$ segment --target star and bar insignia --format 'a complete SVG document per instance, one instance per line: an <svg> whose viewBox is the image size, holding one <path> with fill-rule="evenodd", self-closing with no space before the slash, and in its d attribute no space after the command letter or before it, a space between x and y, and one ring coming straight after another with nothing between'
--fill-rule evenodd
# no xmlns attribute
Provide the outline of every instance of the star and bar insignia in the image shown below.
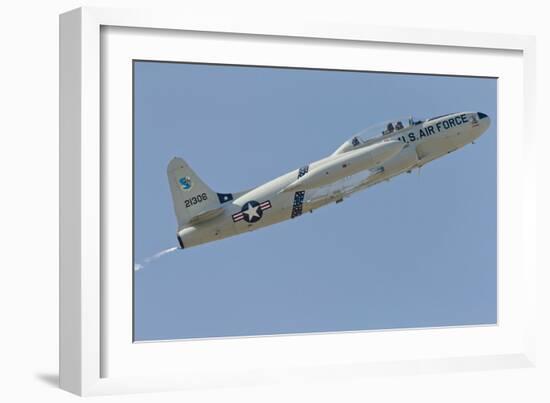
<svg viewBox="0 0 550 403"><path fill-rule="evenodd" d="M264 211L272 207L269 199L261 203L253 200L246 203L242 206L241 211L232 215L233 221L238 222L244 219L246 222L253 223L259 221L262 217Z"/></svg>

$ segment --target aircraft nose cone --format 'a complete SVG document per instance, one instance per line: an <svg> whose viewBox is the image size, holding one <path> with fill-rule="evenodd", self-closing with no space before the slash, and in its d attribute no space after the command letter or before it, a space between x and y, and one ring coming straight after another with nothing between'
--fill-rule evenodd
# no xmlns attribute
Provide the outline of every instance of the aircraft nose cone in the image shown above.
<svg viewBox="0 0 550 403"><path fill-rule="evenodd" d="M478 114L478 118L481 120L489 117L485 114L481 112L476 113Z"/></svg>
<svg viewBox="0 0 550 403"><path fill-rule="evenodd" d="M482 133L487 130L491 123L489 116L481 112L477 112L478 117L481 127Z"/></svg>

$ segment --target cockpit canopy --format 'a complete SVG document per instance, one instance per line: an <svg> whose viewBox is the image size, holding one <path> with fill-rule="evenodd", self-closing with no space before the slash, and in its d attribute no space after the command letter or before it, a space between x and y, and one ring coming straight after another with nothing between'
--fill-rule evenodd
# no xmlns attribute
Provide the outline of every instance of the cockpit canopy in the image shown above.
<svg viewBox="0 0 550 403"><path fill-rule="evenodd" d="M416 120L411 116L407 116L399 118L385 121L369 127L357 133L350 139L340 146L333 154L340 154L346 152L362 145L366 145L374 143L384 138L392 136L392 135L406 130L423 122L422 120Z"/></svg>
<svg viewBox="0 0 550 403"><path fill-rule="evenodd" d="M399 118L390 120L378 123L363 130L356 134L354 137L358 137L364 141L371 138L390 134L405 130L416 124L421 122L415 122L412 116L406 116Z"/></svg>

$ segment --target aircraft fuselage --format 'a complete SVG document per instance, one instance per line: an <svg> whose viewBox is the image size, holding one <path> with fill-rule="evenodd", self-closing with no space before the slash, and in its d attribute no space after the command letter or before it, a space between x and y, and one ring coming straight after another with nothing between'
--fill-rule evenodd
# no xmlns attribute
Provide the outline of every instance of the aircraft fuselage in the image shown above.
<svg viewBox="0 0 550 403"><path fill-rule="evenodd" d="M384 134L379 141L375 139L364 142L354 138L345 143L333 154L320 160L312 162L287 173L246 192L238 194L218 194L219 206L215 217L195 224L185 223L178 229L178 240L181 248L186 248L254 230L296 217L332 202L339 202L356 191L390 179L404 172L409 172L462 147L476 140L490 126L490 119L482 113L472 112L452 114L421 122L411 123L410 127ZM371 174L353 189L337 188L335 192L327 188L326 194L319 195L319 189L327 186L364 171ZM185 195L199 206L207 196L206 192L193 195L192 191Z"/></svg>

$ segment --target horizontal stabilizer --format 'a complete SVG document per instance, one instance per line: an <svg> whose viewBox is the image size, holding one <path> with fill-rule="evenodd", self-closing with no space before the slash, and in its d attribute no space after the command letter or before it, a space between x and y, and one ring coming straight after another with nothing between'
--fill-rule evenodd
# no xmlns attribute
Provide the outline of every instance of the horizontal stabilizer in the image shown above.
<svg viewBox="0 0 550 403"><path fill-rule="evenodd" d="M225 208L221 207L217 207L219 208L216 208L204 211L194 216L190 219L188 224L191 225L195 225L212 219L222 214Z"/></svg>

